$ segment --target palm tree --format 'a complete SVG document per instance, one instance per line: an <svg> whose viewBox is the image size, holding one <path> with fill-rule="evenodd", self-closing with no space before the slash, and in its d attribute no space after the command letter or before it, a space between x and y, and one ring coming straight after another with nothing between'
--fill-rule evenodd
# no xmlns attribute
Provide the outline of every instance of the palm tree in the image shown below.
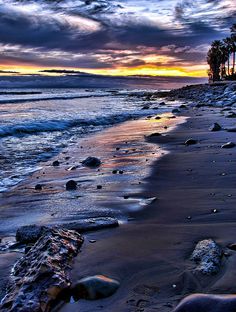
<svg viewBox="0 0 236 312"><path fill-rule="evenodd" d="M228 37L224 39L223 40L227 55L227 71L229 77L230 75L230 58L232 51L232 38L230 37Z"/></svg>
<svg viewBox="0 0 236 312"><path fill-rule="evenodd" d="M232 45L233 61L232 73L234 76L235 70L235 61L236 45L236 24L233 24L233 25L230 30L231 30L231 35Z"/></svg>
<svg viewBox="0 0 236 312"><path fill-rule="evenodd" d="M210 50L208 51L207 60L207 61L210 66L210 70L213 81L219 81L221 77L220 73L223 74L224 70L224 65L227 60L227 52L222 41L218 40L214 40L216 41L213 41Z"/></svg>

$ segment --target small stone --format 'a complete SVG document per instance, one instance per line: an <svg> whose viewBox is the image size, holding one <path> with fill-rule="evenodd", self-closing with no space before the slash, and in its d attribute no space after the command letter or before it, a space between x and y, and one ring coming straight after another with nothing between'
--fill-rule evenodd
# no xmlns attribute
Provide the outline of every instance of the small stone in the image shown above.
<svg viewBox="0 0 236 312"><path fill-rule="evenodd" d="M142 110L146 110L150 108L150 106L148 105L144 105L142 108Z"/></svg>
<svg viewBox="0 0 236 312"><path fill-rule="evenodd" d="M156 133L153 133L147 136L149 138L162 136L162 134L158 132L154 132Z"/></svg>
<svg viewBox="0 0 236 312"><path fill-rule="evenodd" d="M123 174L125 172L123 170L119 170L119 174Z"/></svg>
<svg viewBox="0 0 236 312"><path fill-rule="evenodd" d="M129 199L129 196L128 195L124 195L124 199Z"/></svg>
<svg viewBox="0 0 236 312"><path fill-rule="evenodd" d="M166 105L166 103L164 102L160 102L159 105L162 106Z"/></svg>
<svg viewBox="0 0 236 312"><path fill-rule="evenodd" d="M217 209L213 209L212 211L213 213L217 213L219 211Z"/></svg>
<svg viewBox="0 0 236 312"><path fill-rule="evenodd" d="M180 110L177 108L173 109L172 112L173 114L178 113L180 113Z"/></svg>
<svg viewBox="0 0 236 312"><path fill-rule="evenodd" d="M95 243L97 241L92 239L88 241L91 243Z"/></svg>
<svg viewBox="0 0 236 312"><path fill-rule="evenodd" d="M55 167L59 166L60 164L58 160L55 161L51 164Z"/></svg>
<svg viewBox="0 0 236 312"><path fill-rule="evenodd" d="M112 172L113 174L117 174L118 172L118 170L113 170Z"/></svg>
<svg viewBox="0 0 236 312"><path fill-rule="evenodd" d="M82 161L82 165L83 165L90 168L96 168L100 166L101 164L101 160L95 157L90 157L86 158L86 159Z"/></svg>
<svg viewBox="0 0 236 312"><path fill-rule="evenodd" d="M35 186L35 190L42 190L42 188L43 188L41 184L36 184Z"/></svg>
<svg viewBox="0 0 236 312"><path fill-rule="evenodd" d="M218 123L214 123L209 129L211 131L220 131L222 129L220 125Z"/></svg>
<svg viewBox="0 0 236 312"><path fill-rule="evenodd" d="M236 146L236 144L232 142L228 142L224 144L220 147L223 148L232 148Z"/></svg>
<svg viewBox="0 0 236 312"><path fill-rule="evenodd" d="M191 138L187 140L186 139L185 144L187 146L196 144L199 142L196 140Z"/></svg>
<svg viewBox="0 0 236 312"><path fill-rule="evenodd" d="M74 287L73 286L72 293L73 297L76 301L80 299L95 300L108 297L112 295L116 292L120 285L118 281L102 275L96 275L94 276L90 276L82 279L78 281Z"/></svg>
<svg viewBox="0 0 236 312"><path fill-rule="evenodd" d="M66 190L76 190L77 186L77 182L73 180L69 180L66 184Z"/></svg>
<svg viewBox="0 0 236 312"><path fill-rule="evenodd" d="M190 216L188 216L187 219L190 220L193 218Z"/></svg>
<svg viewBox="0 0 236 312"><path fill-rule="evenodd" d="M102 189L102 185L97 185L97 189Z"/></svg>

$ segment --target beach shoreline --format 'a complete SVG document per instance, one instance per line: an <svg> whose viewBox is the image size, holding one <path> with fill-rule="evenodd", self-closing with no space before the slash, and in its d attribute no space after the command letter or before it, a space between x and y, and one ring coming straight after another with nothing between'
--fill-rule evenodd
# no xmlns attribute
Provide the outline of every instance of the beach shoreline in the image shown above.
<svg viewBox="0 0 236 312"><path fill-rule="evenodd" d="M194 102L196 98L183 98L183 92L172 91L177 93L177 99L187 102L192 101L189 106L181 106L175 114L184 117L187 121L165 135L151 137L147 140L158 145L169 152L156 161L151 167L151 175L145 179L141 193L142 198L158 198L145 209L128 213L130 221L113 230L105 230L85 234L85 241L81 252L75 260L71 274L73 284L80 278L95 274L102 274L119 280L121 284L120 289L110 298L97 301L83 301L67 304L59 310L63 312L73 311L77 309L84 312L91 311L148 311L172 311L180 299L191 293L200 292L209 293L235 293L233 277L236 255L227 249L228 244L234 243L233 235L236 226L233 208L236 200L236 194L233 187L235 175L234 149L222 149L221 145L230 141L235 141L235 132L227 132L225 129L234 127L234 119L226 116L233 109L228 100L226 106L218 105L203 105L204 99L199 100L200 104ZM222 267L219 273L213 276L196 276L193 272L194 265L190 260L190 256L198 240L212 238L218 242L229 256L223 256ZM216 122L222 126L222 131L210 131L209 128ZM197 143L189 146L184 143L189 139L195 139ZM194 86L195 92L199 93L198 87ZM91 239L96 242L91 244Z"/></svg>

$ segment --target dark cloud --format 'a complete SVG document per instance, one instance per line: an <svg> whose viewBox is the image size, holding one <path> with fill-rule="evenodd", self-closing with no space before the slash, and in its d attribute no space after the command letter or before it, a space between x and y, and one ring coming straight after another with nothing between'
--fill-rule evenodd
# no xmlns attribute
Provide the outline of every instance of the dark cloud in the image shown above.
<svg viewBox="0 0 236 312"><path fill-rule="evenodd" d="M200 0L196 2L188 0L179 1L173 0L159 1L157 6L155 0L128 0L124 1L114 0L60 0L18 1L19 6L12 0L7 3L0 0L0 44L7 46L17 46L11 51L10 49L0 52L1 63L7 64L11 63L37 65L41 66L89 68L93 69L108 68L113 68L120 65L130 67L141 66L147 64L142 58L143 54L149 54L148 49L153 48L155 53L174 57L173 62L190 64L205 60L205 52L192 50L197 46L209 44L212 40L222 38L228 34L227 26L231 24L236 16L234 0L232 0L232 6L230 10L225 4L225 0ZM161 49L169 45L176 47L167 51ZM153 11L157 15L156 20L152 18ZM210 14L204 14L207 7ZM127 50L134 51L133 55Z"/></svg>

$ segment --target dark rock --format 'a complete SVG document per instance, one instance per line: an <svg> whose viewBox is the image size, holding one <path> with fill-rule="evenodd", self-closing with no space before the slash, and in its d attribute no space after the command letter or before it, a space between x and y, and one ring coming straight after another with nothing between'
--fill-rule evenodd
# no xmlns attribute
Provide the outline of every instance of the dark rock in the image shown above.
<svg viewBox="0 0 236 312"><path fill-rule="evenodd" d="M220 131L222 129L220 125L218 123L214 123L209 129L211 131Z"/></svg>
<svg viewBox="0 0 236 312"><path fill-rule="evenodd" d="M195 272L200 272L205 275L210 275L215 274L219 272L221 263L222 251L221 249L216 242L211 239L206 239L199 242L198 243L195 248L191 256L191 260L193 260L197 265L197 266L194 271Z"/></svg>
<svg viewBox="0 0 236 312"><path fill-rule="evenodd" d="M228 248L232 250L236 251L236 243L235 243L228 245Z"/></svg>
<svg viewBox="0 0 236 312"><path fill-rule="evenodd" d="M227 116L226 114L226 118L236 118L236 113L234 112L229 112Z"/></svg>
<svg viewBox="0 0 236 312"><path fill-rule="evenodd" d="M97 189L102 189L102 185L97 185Z"/></svg>
<svg viewBox="0 0 236 312"><path fill-rule="evenodd" d="M42 190L42 188L43 188L41 184L36 184L35 186L35 190Z"/></svg>
<svg viewBox="0 0 236 312"><path fill-rule="evenodd" d="M12 270L11 279L6 291L6 295L1 303L0 310L3 312L42 312L51 311L54 304L59 301L63 292L69 289L71 283L69 275L70 267L72 260L77 254L83 242L83 238L76 232L56 229L52 229L46 232L28 252L21 259L17 261Z"/></svg>
<svg viewBox="0 0 236 312"><path fill-rule="evenodd" d="M198 141L194 139L191 138L185 141L185 145L189 146L187 145L193 145L198 143Z"/></svg>
<svg viewBox="0 0 236 312"><path fill-rule="evenodd" d="M150 106L148 105L144 105L142 108L142 110L145 110L150 109Z"/></svg>
<svg viewBox="0 0 236 312"><path fill-rule="evenodd" d="M66 223L59 225L57 226L70 230L74 230L80 233L108 228L116 227L119 226L118 220L116 218L106 217L97 217L99 218L94 218L82 219L77 221Z"/></svg>
<svg viewBox="0 0 236 312"><path fill-rule="evenodd" d="M117 174L118 172L118 170L113 170L112 172L113 174Z"/></svg>
<svg viewBox="0 0 236 312"><path fill-rule="evenodd" d="M69 180L66 184L66 190L76 190L77 186L77 182L73 180Z"/></svg>
<svg viewBox="0 0 236 312"><path fill-rule="evenodd" d="M156 133L153 133L147 136L147 138L150 138L155 137L162 136L162 134L158 132L154 132Z"/></svg>
<svg viewBox="0 0 236 312"><path fill-rule="evenodd" d="M25 225L27 226L23 226L17 229L16 236L16 240L20 243L26 244L31 243L35 243L45 232L49 230L48 228L44 226L34 225Z"/></svg>
<svg viewBox="0 0 236 312"><path fill-rule="evenodd" d="M166 103L164 102L160 102L159 105L162 106L166 105Z"/></svg>
<svg viewBox="0 0 236 312"><path fill-rule="evenodd" d="M173 114L178 113L180 113L180 110L177 108L173 109L172 112Z"/></svg>
<svg viewBox="0 0 236 312"><path fill-rule="evenodd" d="M234 128L229 128L228 127L227 132L236 132L236 127L232 127Z"/></svg>
<svg viewBox="0 0 236 312"><path fill-rule="evenodd" d="M189 296L188 296L181 301L179 305L175 308L173 312L227 312L233 312L235 311L236 301L235 295L231 295L201 294L194 294Z"/></svg>
<svg viewBox="0 0 236 312"><path fill-rule="evenodd" d="M236 146L236 144L232 142L228 142L224 144L220 147L223 148L232 148Z"/></svg>
<svg viewBox="0 0 236 312"><path fill-rule="evenodd" d="M91 168L96 168L100 166L101 164L101 163L100 159L99 159L95 157L89 157L87 158L83 161L82 162L83 165Z"/></svg>
<svg viewBox="0 0 236 312"><path fill-rule="evenodd" d="M119 170L119 174L123 174L125 172L123 170Z"/></svg>
<svg viewBox="0 0 236 312"><path fill-rule="evenodd" d="M102 275L97 275L93 276L90 276L79 280L73 288L72 291L73 296L76 301L80 299L95 300L108 297L112 295L116 292L120 285L121 284L117 281L113 279L106 277Z"/></svg>
<svg viewBox="0 0 236 312"><path fill-rule="evenodd" d="M60 165L59 161L57 160L53 162L52 165L55 166L55 167Z"/></svg>

